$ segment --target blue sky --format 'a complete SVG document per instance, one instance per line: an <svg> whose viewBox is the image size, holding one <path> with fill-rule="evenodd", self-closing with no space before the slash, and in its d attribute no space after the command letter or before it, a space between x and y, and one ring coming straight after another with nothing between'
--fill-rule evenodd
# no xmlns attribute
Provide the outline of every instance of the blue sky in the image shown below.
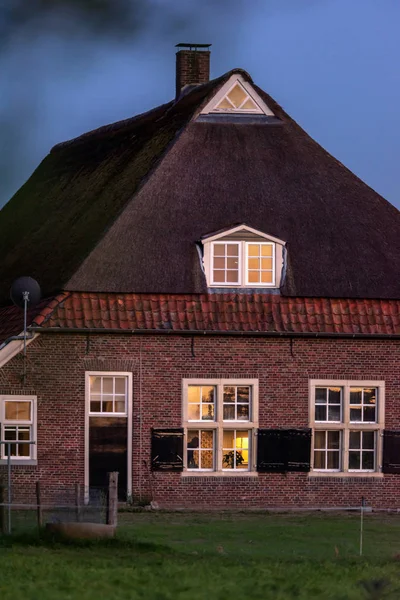
<svg viewBox="0 0 400 600"><path fill-rule="evenodd" d="M134 34L120 38L94 37L87 34L51 34L45 29L34 35L22 30L0 57L0 67L3 74L0 85L0 123L3 133L0 140L0 206L4 204L28 177L54 144L107 123L126 118L169 100L174 94L175 72L175 42L212 43L211 76L215 77L235 67L246 68L258 85L274 97L309 134L374 189L400 209L400 187L398 160L400 153L400 37L398 31L400 20L400 3L396 0L255 0L251 2L216 0L151 0L151 10L142 29Z"/></svg>

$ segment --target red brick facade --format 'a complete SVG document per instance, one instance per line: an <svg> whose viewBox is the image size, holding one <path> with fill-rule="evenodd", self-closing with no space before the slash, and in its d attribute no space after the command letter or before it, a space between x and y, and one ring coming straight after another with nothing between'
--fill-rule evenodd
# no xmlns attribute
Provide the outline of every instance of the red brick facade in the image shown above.
<svg viewBox="0 0 400 600"><path fill-rule="evenodd" d="M133 373L133 499L157 501L162 507L241 508L298 507L346 507L358 505L363 495L374 508L400 508L400 475L385 475L381 477L317 477L304 473L238 475L230 477L204 476L150 471L150 433L152 427L182 427L182 378L257 378L259 382L259 427L308 427L309 379L384 380L386 388L385 407L385 428L400 429L400 340L303 339L219 336L100 334L43 334L28 346L27 377L25 387L21 385L22 355L17 355L0 370L0 394L36 394L38 399L37 466L13 466L13 479L16 492L33 495L35 481L40 479L47 490L84 482L85 426L85 371L128 371Z"/></svg>

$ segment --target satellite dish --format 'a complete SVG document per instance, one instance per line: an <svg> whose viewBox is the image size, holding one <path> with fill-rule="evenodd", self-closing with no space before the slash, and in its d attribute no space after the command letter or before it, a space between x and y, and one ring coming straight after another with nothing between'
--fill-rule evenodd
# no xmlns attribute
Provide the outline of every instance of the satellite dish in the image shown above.
<svg viewBox="0 0 400 600"><path fill-rule="evenodd" d="M36 305L40 301L41 297L41 292L40 287L37 281L30 277L25 276L19 278L14 281L11 287L10 293L10 297L13 303L20 308L24 308L25 300L25 293L27 293L27 302L30 307Z"/></svg>

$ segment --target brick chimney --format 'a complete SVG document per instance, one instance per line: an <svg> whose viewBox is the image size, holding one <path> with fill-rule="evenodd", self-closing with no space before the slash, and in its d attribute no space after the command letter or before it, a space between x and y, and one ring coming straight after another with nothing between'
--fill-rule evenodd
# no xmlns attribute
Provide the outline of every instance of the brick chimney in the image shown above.
<svg viewBox="0 0 400 600"><path fill-rule="evenodd" d="M178 49L176 56L176 97L178 98L183 88L187 85L196 85L208 82L210 75L210 53L209 49L212 44L187 44L182 43L175 45Z"/></svg>

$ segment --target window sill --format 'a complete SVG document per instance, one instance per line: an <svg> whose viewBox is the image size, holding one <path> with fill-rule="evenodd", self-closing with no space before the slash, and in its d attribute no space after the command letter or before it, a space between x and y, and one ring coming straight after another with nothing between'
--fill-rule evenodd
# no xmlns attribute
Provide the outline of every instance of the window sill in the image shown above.
<svg viewBox="0 0 400 600"><path fill-rule="evenodd" d="M21 459L11 459L10 461L10 465L11 467L16 466L37 466L39 462L35 459L29 459L25 460ZM7 466L8 464L8 460L6 459L1 459L0 462L0 466Z"/></svg>
<svg viewBox="0 0 400 600"><path fill-rule="evenodd" d="M220 471L185 471L181 473L181 477L192 477L196 478L207 477L212 477L227 478L238 477L243 478L249 477L258 478L258 472L254 471L248 471L232 470L232 472Z"/></svg>
<svg viewBox="0 0 400 600"><path fill-rule="evenodd" d="M363 471L359 472L347 472L331 471L327 472L321 471L313 471L308 473L308 478L383 478L384 474L380 472Z"/></svg>

